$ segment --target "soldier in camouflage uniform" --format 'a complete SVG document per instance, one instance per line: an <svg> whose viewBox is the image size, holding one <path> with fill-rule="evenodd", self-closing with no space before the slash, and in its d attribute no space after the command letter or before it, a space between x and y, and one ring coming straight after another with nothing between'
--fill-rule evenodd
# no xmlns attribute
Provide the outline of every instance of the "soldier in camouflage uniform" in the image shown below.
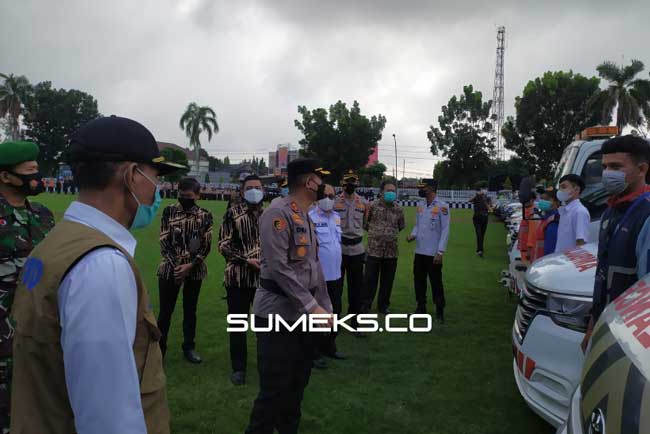
<svg viewBox="0 0 650 434"><path fill-rule="evenodd" d="M43 184L36 160L40 151L35 143L18 141L0 144L0 428L4 434L9 432L9 412L12 357L13 326L9 318L9 311L12 305L18 276L27 258L34 246L40 242L54 225L53 215L48 209L41 205L28 201L26 197L38 194L44 190Z"/></svg>

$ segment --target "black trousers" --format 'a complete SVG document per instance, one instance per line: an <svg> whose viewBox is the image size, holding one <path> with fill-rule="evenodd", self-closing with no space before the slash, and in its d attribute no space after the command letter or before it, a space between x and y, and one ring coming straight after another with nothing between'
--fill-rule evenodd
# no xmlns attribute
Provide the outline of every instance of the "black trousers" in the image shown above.
<svg viewBox="0 0 650 434"><path fill-rule="evenodd" d="M301 415L301 405L305 388L308 384L311 374L313 349L314 345L313 336L309 333L301 331L300 328L290 332L284 329L270 332L257 332L257 356L259 379L259 392L252 409L249 425L245 432L249 434L271 434L276 430L281 434L294 434L298 432ZM266 318L256 317L256 326L264 327L269 323Z"/></svg>
<svg viewBox="0 0 650 434"><path fill-rule="evenodd" d="M186 279L183 283L183 332L184 340L182 346L183 352L195 349L196 319L196 314L198 299L202 282L201 280L196 280ZM172 317L180 290L180 286L173 280L159 278L159 288L160 310L158 318L158 326L161 332L160 345L163 355L166 353L167 345L167 339Z"/></svg>
<svg viewBox="0 0 650 434"><path fill-rule="evenodd" d="M370 310L374 300L377 290L379 284L379 293L377 299L377 306L380 311L388 308L390 304L390 300L397 264L397 258L383 258L368 256L366 264L365 279L367 295L364 305L365 310Z"/></svg>
<svg viewBox="0 0 650 434"><path fill-rule="evenodd" d="M342 255L342 275L341 279L343 280L347 275L348 299L348 314L360 314L362 309L364 298L364 269L365 253L363 254L351 256L347 255Z"/></svg>
<svg viewBox="0 0 650 434"><path fill-rule="evenodd" d="M328 292L332 305L334 314L340 315L342 311L342 296L343 280L341 279L331 281L327 281L327 286ZM318 333L320 336L318 348L320 354L331 355L337 351L336 342L337 332L333 331L329 333Z"/></svg>
<svg viewBox="0 0 650 434"><path fill-rule="evenodd" d="M248 314L256 292L256 288L226 287L227 295L228 314ZM231 365L233 371L246 371L247 363L247 336L246 332L229 332Z"/></svg>
<svg viewBox="0 0 650 434"><path fill-rule="evenodd" d="M446 306L442 277L442 264L433 264L434 257L420 254L415 254L414 261L414 283L416 299L418 306L422 307L426 307L427 278L428 276L432 289L432 297L438 311L441 311Z"/></svg>
<svg viewBox="0 0 650 434"><path fill-rule="evenodd" d="M474 215L473 220L476 235L477 247L477 252L484 252L484 239L488 224L488 216L478 215Z"/></svg>

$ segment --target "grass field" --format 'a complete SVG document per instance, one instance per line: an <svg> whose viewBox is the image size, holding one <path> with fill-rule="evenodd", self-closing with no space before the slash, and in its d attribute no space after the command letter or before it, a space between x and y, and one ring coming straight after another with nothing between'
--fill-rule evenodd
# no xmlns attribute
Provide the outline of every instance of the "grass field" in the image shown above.
<svg viewBox="0 0 650 434"><path fill-rule="evenodd" d="M327 371L314 370L304 400L301 433L321 434L386 433L450 434L553 433L553 429L531 412L520 397L513 379L511 353L511 329L515 304L506 301L504 289L497 283L500 271L506 266L505 236L502 224L491 223L487 233L485 259L476 258L474 235L470 210L452 210L451 234L443 272L447 300L446 323L427 334L375 334L366 339L356 339L344 331L338 338L338 348L350 358L344 361L331 361ZM181 350L182 300L178 302L171 329L166 366L169 399L173 420L172 432L180 434L221 434L242 433L247 424L250 411L257 389L254 336L249 333L248 386L236 387L229 382L230 368L228 340L226 330L226 306L222 281L224 261L216 250L217 227L215 227L213 250L208 259L209 276L203 285L199 303L197 334L197 349L204 358L204 364L193 366L184 361ZM391 309L395 313L411 312L415 306L412 282L412 263L414 244L407 244L405 238L414 221L414 208L407 208L407 229L403 234ZM155 271L160 259L158 242L159 220L148 228L135 232L138 242L136 258L148 286L157 312L158 298ZM72 196L42 194L37 200L52 209L58 221ZM220 222L226 203L209 201L200 205L213 211L216 223Z"/></svg>

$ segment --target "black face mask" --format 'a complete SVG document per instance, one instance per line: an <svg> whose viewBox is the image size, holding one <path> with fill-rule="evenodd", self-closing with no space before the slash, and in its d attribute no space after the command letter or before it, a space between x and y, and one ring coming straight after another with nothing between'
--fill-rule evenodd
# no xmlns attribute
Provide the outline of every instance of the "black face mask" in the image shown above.
<svg viewBox="0 0 650 434"><path fill-rule="evenodd" d="M425 190L420 189L418 192L419 197L422 197L423 198L427 196L427 194Z"/></svg>
<svg viewBox="0 0 650 434"><path fill-rule="evenodd" d="M345 192L349 195L351 195L355 192L356 188L356 185L352 184L346 184L345 188Z"/></svg>
<svg viewBox="0 0 650 434"><path fill-rule="evenodd" d="M183 198L182 197L178 199L179 202L185 211L189 210L195 206L195 199Z"/></svg>
<svg viewBox="0 0 650 434"><path fill-rule="evenodd" d="M311 191L316 193L316 199L314 200L318 201L324 198L325 196L325 184L323 183L321 183L316 190L314 190L308 187L306 188L309 189Z"/></svg>
<svg viewBox="0 0 650 434"><path fill-rule="evenodd" d="M12 172L8 172L12 175L18 178L22 181L22 186L12 186L18 191L26 196L34 196L42 193L45 189L40 172L37 172L33 174L20 174ZM31 187L31 181L37 181L37 186L34 188Z"/></svg>

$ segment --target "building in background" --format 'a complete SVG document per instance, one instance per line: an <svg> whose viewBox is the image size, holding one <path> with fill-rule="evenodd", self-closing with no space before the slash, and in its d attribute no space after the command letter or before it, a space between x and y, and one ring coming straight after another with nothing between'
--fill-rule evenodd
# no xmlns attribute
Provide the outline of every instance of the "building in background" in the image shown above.
<svg viewBox="0 0 650 434"><path fill-rule="evenodd" d="M287 175L287 166L289 162L299 158L299 149L292 149L291 144L278 144L276 150L269 152L268 171L268 175L283 176Z"/></svg>
<svg viewBox="0 0 650 434"><path fill-rule="evenodd" d="M375 165L379 160L379 146L376 146L373 152L369 157L366 167L369 167Z"/></svg>
<svg viewBox="0 0 650 434"><path fill-rule="evenodd" d="M195 152L188 148L184 148L173 143L165 142L158 142L158 147L161 151L166 148L173 148L178 149L182 151L186 154L187 159L190 170L187 175L193 177L202 182L204 181L209 171L209 160L203 155L200 156L199 167L199 171L197 174L196 167L196 163Z"/></svg>

